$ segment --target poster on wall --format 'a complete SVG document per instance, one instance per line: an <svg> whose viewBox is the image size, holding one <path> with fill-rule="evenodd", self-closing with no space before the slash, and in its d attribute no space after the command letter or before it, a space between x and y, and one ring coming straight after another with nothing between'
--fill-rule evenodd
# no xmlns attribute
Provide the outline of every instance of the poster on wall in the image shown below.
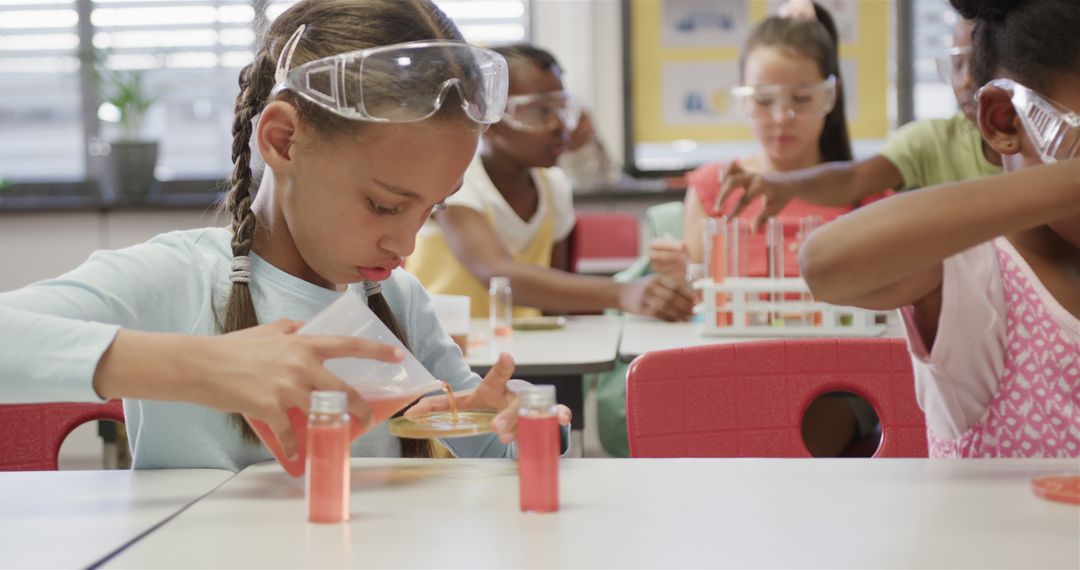
<svg viewBox="0 0 1080 570"><path fill-rule="evenodd" d="M705 125L739 124L743 121L737 110L731 107L730 90L737 85L737 66L735 62L726 61L722 62L672 62L664 64L662 72L662 80L663 122L668 125Z"/></svg>
<svg viewBox="0 0 1080 570"><path fill-rule="evenodd" d="M665 48L692 47L739 46L744 42L750 28L749 5L743 0L668 0L663 3L663 44Z"/></svg>
<svg viewBox="0 0 1080 570"><path fill-rule="evenodd" d="M739 52L755 25L775 11L781 0L630 0L624 4L624 33L627 81L626 102L626 162L632 175L675 174L707 162L755 151L756 146L746 119L731 105L730 90L739 83ZM889 51L892 0L818 0L832 13L840 38L841 75L849 129L857 150L862 144L872 148L885 138L888 129Z"/></svg>

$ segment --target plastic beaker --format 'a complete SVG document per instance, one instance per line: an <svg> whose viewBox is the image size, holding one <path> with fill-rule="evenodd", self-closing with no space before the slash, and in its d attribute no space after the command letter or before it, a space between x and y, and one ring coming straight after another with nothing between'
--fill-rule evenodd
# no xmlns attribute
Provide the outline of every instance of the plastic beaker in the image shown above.
<svg viewBox="0 0 1080 570"><path fill-rule="evenodd" d="M326 336L351 336L384 343L406 350L403 362L395 363L352 357L329 359L324 364L328 370L343 380L366 400L373 412L375 424L383 422L406 405L427 393L440 390L441 385L419 362L367 306L359 294L351 290L307 322L297 333ZM295 477L303 475L306 453L306 416L297 408L288 410L298 449L297 458L291 461L284 455L274 434L267 424L254 418L245 418L289 474ZM366 432L366 426L359 425L354 418L350 418L350 442Z"/></svg>

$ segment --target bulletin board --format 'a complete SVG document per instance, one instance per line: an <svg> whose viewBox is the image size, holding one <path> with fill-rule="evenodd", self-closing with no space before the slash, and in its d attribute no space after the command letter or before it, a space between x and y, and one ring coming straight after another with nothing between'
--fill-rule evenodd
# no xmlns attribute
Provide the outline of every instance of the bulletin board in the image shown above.
<svg viewBox="0 0 1080 570"><path fill-rule="evenodd" d="M670 169L644 163L639 149L708 145L712 143L754 143L746 120L731 108L729 91L739 83L739 51L755 24L774 12L783 0L630 0L624 4L624 84L626 99L626 163L632 175L670 174L693 167L705 160ZM841 72L850 134L853 139L884 139L888 129L888 57L892 0L819 0L834 16L840 37ZM717 155L710 160L729 158Z"/></svg>

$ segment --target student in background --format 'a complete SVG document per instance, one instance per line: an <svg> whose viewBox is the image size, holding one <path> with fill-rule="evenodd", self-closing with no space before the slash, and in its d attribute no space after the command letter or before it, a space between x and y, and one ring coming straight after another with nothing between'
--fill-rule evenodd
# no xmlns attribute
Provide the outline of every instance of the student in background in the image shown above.
<svg viewBox="0 0 1080 570"><path fill-rule="evenodd" d="M435 376L453 385L463 408L503 410L495 433L446 443L455 453L468 456L507 456L518 406L506 385L514 365L505 354L483 381L469 369L456 345L438 324L423 288L409 274L394 270L412 250L416 233L435 207L453 193L475 151L483 126L499 119L505 104L506 68L502 56L465 44L455 25L432 2L385 0L304 0L284 11L262 35L253 62L241 70L233 129L233 169L226 204L232 226L173 232L127 249L99 252L68 274L0 295L0 393L4 402L89 401L123 398L135 468L214 468L236 470L272 458L239 414L263 420L274 430L287 455L297 448L286 410L296 407L306 414L311 390L341 390L349 394L349 413L369 430L352 444L353 456L431 456L430 443L391 437L385 423L371 427L372 411L360 395L322 365L328 359L347 356L399 362L404 355L392 346L348 337L318 337L294 334L302 323L344 295L362 296L374 312ZM267 168L259 187L252 186L250 142L256 143ZM325 69L346 74L342 99ZM401 72L401 61L416 62L418 71ZM569 409L560 408L560 423L569 423Z"/></svg>
<svg viewBox="0 0 1080 570"><path fill-rule="evenodd" d="M408 259L408 267L431 293L469 295L474 318L488 315L488 282L494 276L509 276L515 303L514 316L532 316L540 313L601 311L609 307L675 321L689 319L692 307L691 295L683 280L654 275L624 283L605 278L568 274L568 237L574 225L571 189L564 173L555 166L581 116L581 105L564 90L559 64L549 52L526 44L497 48L510 64L510 94L505 118L484 132L482 149L469 166L461 189L446 200L446 209L436 213L420 234L415 253Z"/></svg>
<svg viewBox="0 0 1080 570"><path fill-rule="evenodd" d="M684 243L691 262L699 263L703 261L702 242L704 219L730 213L741 196L721 197L720 179L735 173L765 173L793 171L831 161L850 160L852 156L844 107L844 85L840 74L836 28L831 16L824 8L813 4L812 17L801 12L793 17L773 16L760 23L751 34L740 55L740 85L734 92L732 105L747 116L760 148L758 153L732 161L706 164L687 175L688 186L685 201ZM815 214L828 221L851 209L851 203L824 207L793 199L780 215L795 219ZM755 205L739 216L750 222L758 212Z"/></svg>
<svg viewBox="0 0 1080 570"><path fill-rule="evenodd" d="M950 83L960 111L950 119L929 119L907 123L892 136L880 153L864 160L834 160L813 167L791 171L749 172L731 169L723 173L718 200L727 201L736 190L741 196L727 212L739 216L752 201L761 198L752 208L758 226L768 217L785 214L794 199L824 206L847 207L888 190L912 189L1001 173L1001 156L982 139L976 127L975 83L969 71L973 22L961 19L954 27L953 48L939 59L939 67Z"/></svg>
<svg viewBox="0 0 1080 570"><path fill-rule="evenodd" d="M878 309L902 308L915 372L916 393L927 421L931 457L1080 457L1080 183L1080 11L1075 0L951 0L956 9L975 22L971 74L979 86L977 122L984 141L1001 156L1006 174L942 186L897 196L858 211L815 232L801 252L802 270L815 296L829 302Z"/></svg>
<svg viewBox="0 0 1080 570"><path fill-rule="evenodd" d="M659 239L650 244L650 270L673 279L686 279L687 252L691 261L700 263L703 221L709 215L718 215L723 208L716 207L720 172L727 166L755 171L799 168L830 160L851 159L842 95L835 27L828 12L816 4L806 3L810 8L787 17L771 16L755 26L740 55L741 95L737 105L746 110L762 150L738 163L741 167L718 162L704 166L689 175L690 185L685 197L683 240ZM819 400L807 411L807 445L812 454L819 456L837 456L856 438L873 437L874 417L865 402L836 398ZM615 456L629 455L626 427L626 369L620 368L597 378L598 432L606 451ZM784 213L797 217L814 214L828 220L848 211L851 207L823 207L794 201ZM795 272L794 254L789 265Z"/></svg>

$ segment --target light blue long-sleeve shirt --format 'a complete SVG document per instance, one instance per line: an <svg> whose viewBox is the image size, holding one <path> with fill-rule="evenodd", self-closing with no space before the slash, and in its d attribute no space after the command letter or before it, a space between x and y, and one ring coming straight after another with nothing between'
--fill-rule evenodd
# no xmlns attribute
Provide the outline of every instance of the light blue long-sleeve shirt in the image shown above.
<svg viewBox="0 0 1080 570"><path fill-rule="evenodd" d="M91 385L97 364L120 328L143 331L210 335L219 334L214 312L223 310L230 290L230 233L221 227L168 233L128 249L95 252L83 265L64 275L0 295L0 402L101 401ZM273 458L264 446L245 443L228 414L193 404L125 399L124 407L135 468L219 468L237 471L253 463ZM438 324L426 293L411 275L399 269L381 285L384 296L403 327L415 356L435 377L450 383L456 392L477 386L481 378L470 371L456 345ZM284 319L306 321L344 294L364 295L362 287L352 286L345 292L331 291L290 275L252 254L251 292L260 323ZM467 457L506 457L511 449L492 434L444 441L456 455ZM400 456L400 445L382 423L353 443L352 456Z"/></svg>

